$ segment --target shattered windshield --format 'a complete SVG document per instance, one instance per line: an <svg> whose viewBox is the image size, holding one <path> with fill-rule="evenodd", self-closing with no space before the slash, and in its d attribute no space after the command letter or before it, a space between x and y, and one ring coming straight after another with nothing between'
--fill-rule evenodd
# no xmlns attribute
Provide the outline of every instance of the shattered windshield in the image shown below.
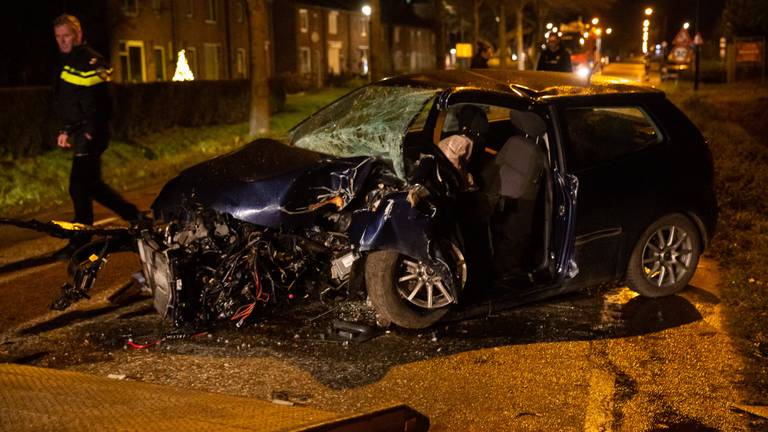
<svg viewBox="0 0 768 432"><path fill-rule="evenodd" d="M402 150L403 138L414 117L420 113L437 93L437 89L372 85L364 87L340 99L303 122L290 132L290 140L295 146L340 157L364 156L377 156L391 162L398 176L404 177Z"/></svg>

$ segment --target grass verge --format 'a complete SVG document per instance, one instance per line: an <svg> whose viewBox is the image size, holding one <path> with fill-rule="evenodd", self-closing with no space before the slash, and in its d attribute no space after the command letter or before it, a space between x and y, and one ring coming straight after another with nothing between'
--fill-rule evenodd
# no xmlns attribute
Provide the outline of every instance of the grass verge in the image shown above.
<svg viewBox="0 0 768 432"><path fill-rule="evenodd" d="M768 404L768 216L768 201L765 195L768 190L768 136L764 133L768 120L768 87L740 85L713 85L705 87L696 94L690 91L673 88L666 89L670 98L696 123L708 141L714 158L716 174L716 189L720 210L718 229L708 252L720 262L722 296L730 311L729 324L740 338L741 346L751 360L744 382L753 390L756 404Z"/></svg>
<svg viewBox="0 0 768 432"><path fill-rule="evenodd" d="M248 136L248 124L223 125L195 128L175 128L147 135L134 143L113 140L103 156L103 171L106 182L118 190L141 187L152 182L168 179L183 169L198 162L235 149L254 137ZM69 202L68 181L72 152L56 149L39 156L28 158L0 160L0 217L13 217L34 213L42 209L52 208ZM288 95L285 111L272 116L270 136L281 136L293 126L318 109L350 91L350 88L329 88L318 92Z"/></svg>

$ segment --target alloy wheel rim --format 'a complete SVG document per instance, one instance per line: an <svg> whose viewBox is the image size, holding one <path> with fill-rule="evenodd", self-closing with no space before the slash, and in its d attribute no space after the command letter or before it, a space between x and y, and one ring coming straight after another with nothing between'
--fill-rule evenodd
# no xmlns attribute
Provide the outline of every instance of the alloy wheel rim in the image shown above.
<svg viewBox="0 0 768 432"><path fill-rule="evenodd" d="M402 257L398 266L397 290L402 297L412 304L421 308L430 309L443 308L456 300L451 293L450 286L432 267L423 262L406 257ZM451 244L450 250L455 268L455 282L461 290L467 280L467 269L465 260L461 251L455 244Z"/></svg>
<svg viewBox="0 0 768 432"><path fill-rule="evenodd" d="M687 276L691 270L691 263L693 256L693 249L690 235L683 229L678 226L673 225L660 227L648 238L644 247L642 257L642 269L647 281L652 285L658 288L666 288L674 285Z"/></svg>

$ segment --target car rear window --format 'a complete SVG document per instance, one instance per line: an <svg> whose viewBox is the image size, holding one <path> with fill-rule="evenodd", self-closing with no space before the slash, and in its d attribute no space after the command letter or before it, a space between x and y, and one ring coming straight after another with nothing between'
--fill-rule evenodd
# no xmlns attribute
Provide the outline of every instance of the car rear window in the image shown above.
<svg viewBox="0 0 768 432"><path fill-rule="evenodd" d="M659 129L641 107L633 106L612 107L602 106L600 107L581 107L567 108L563 111L568 143L566 149L569 170L575 172L618 158L661 142L662 136Z"/></svg>

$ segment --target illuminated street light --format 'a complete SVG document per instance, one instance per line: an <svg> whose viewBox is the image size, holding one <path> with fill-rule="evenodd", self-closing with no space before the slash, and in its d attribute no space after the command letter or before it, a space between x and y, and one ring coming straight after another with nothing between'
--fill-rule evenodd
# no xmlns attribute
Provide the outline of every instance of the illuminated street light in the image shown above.
<svg viewBox="0 0 768 432"><path fill-rule="evenodd" d="M580 38L579 41L580 45L584 45L585 41L584 38Z"/></svg>
<svg viewBox="0 0 768 432"><path fill-rule="evenodd" d="M553 27L552 30L554 32L558 32L558 27Z"/></svg>
<svg viewBox="0 0 768 432"><path fill-rule="evenodd" d="M647 19L646 18L643 22L643 27L649 27L650 23L651 22Z"/></svg>
<svg viewBox="0 0 768 432"><path fill-rule="evenodd" d="M546 28L547 30L551 30L553 27L553 22L552 24L551 22L546 24Z"/></svg>
<svg viewBox="0 0 768 432"><path fill-rule="evenodd" d="M370 16L372 12L371 6L366 4L362 8L362 13L366 16Z"/></svg>
<svg viewBox="0 0 768 432"><path fill-rule="evenodd" d="M687 30L688 28L689 30L690 24L689 22L686 22L683 24L683 28Z"/></svg>
<svg viewBox="0 0 768 432"><path fill-rule="evenodd" d="M597 25L599 22L599 18L595 17L593 18L592 18L591 22L593 25Z"/></svg>
<svg viewBox="0 0 768 432"><path fill-rule="evenodd" d="M611 29L610 27L606 29L606 34L608 35L612 34L612 27Z"/></svg>
<svg viewBox="0 0 768 432"><path fill-rule="evenodd" d="M557 33L558 37L562 37L563 36L563 32L559 32Z"/></svg>
<svg viewBox="0 0 768 432"><path fill-rule="evenodd" d="M588 32L584 32L583 35L583 36L586 40L589 36L589 33Z"/></svg>
<svg viewBox="0 0 768 432"><path fill-rule="evenodd" d="M602 29L600 28L596 28L595 30L595 34L598 36L600 36L602 32Z"/></svg>
<svg viewBox="0 0 768 432"><path fill-rule="evenodd" d="M654 11L653 10L651 7L647 7L644 12L646 16L648 16L652 15Z"/></svg>

